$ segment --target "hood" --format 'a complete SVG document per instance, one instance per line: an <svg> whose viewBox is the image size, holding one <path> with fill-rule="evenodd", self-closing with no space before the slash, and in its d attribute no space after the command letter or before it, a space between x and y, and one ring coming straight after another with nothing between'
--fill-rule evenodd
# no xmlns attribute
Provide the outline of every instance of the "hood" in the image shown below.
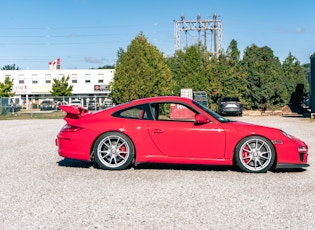
<svg viewBox="0 0 315 230"><path fill-rule="evenodd" d="M236 121L232 123L234 124L235 130L242 132L252 132L253 134L257 132L255 131L261 130L259 131L266 130L278 130L280 129L276 128L260 125L248 123L240 121Z"/></svg>

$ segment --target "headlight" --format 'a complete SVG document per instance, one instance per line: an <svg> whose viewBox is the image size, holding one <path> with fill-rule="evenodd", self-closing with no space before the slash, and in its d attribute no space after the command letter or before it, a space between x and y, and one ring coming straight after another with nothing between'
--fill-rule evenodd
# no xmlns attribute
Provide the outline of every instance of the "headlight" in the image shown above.
<svg viewBox="0 0 315 230"><path fill-rule="evenodd" d="M308 148L304 146L299 146L298 149L299 153L307 153L308 152Z"/></svg>

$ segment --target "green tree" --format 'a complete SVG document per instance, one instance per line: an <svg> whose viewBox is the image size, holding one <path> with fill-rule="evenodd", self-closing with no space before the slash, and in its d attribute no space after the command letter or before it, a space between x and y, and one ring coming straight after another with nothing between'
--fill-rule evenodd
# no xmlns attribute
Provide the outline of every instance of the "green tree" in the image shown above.
<svg viewBox="0 0 315 230"><path fill-rule="evenodd" d="M52 90L49 92L54 96L70 96L72 95L73 85L69 85L68 80L69 82L70 77L68 75L67 77L63 76L62 77L59 81L58 79L53 79Z"/></svg>
<svg viewBox="0 0 315 230"><path fill-rule="evenodd" d="M2 70L20 70L20 68L14 64L12 65L5 65L5 66L0 69Z"/></svg>
<svg viewBox="0 0 315 230"><path fill-rule="evenodd" d="M273 55L273 51L268 47L264 47L260 48L255 45L246 48L244 54L242 65L247 77L248 94L246 95L246 99L248 103L249 108L256 109L260 109L264 110L268 107L274 108L278 108L284 105L288 102L288 95L284 80L284 75L281 64L278 58Z"/></svg>
<svg viewBox="0 0 315 230"><path fill-rule="evenodd" d="M205 86L207 82L206 71L207 59L206 59L203 47L200 45L195 45L185 48L184 50L180 50L175 53L174 57L167 58L168 65L171 69L173 77L176 83L174 90L174 94L179 95L180 89L183 88L191 88L195 91L205 91Z"/></svg>
<svg viewBox="0 0 315 230"><path fill-rule="evenodd" d="M219 61L221 57L221 54L219 57L213 56L208 58L209 61L207 62L206 69L206 74L207 82L204 87L205 87L205 91L207 92L210 105L211 104L211 109L216 109L216 105L219 98L223 96L222 88L222 84L221 80L222 74L222 70L220 67L220 63Z"/></svg>
<svg viewBox="0 0 315 230"><path fill-rule="evenodd" d="M247 93L246 81L246 77L240 66L240 52L237 47L237 43L236 40L232 40L225 54L220 54L219 61L217 65L219 68L219 73L221 85L222 90L221 91L222 96L238 96L239 98L243 98L243 95Z"/></svg>
<svg viewBox="0 0 315 230"><path fill-rule="evenodd" d="M12 91L14 83L13 84L13 79L8 78L10 77L5 77L4 83L0 82L0 97L11 97L15 95L14 91L13 93Z"/></svg>
<svg viewBox="0 0 315 230"><path fill-rule="evenodd" d="M106 65L102 66L97 68L98 69L115 69L115 66L113 65Z"/></svg>
<svg viewBox="0 0 315 230"><path fill-rule="evenodd" d="M300 65L300 63L290 52L288 56L284 61L282 65L285 77L285 84L287 88L288 93L290 97L290 103L294 104L295 105L300 105L301 101L302 101L304 96L308 94L309 85L307 79L307 75L304 70L303 66Z"/></svg>
<svg viewBox="0 0 315 230"><path fill-rule="evenodd" d="M111 85L112 91L113 102L117 104L140 98L163 95L171 95L173 90L174 83L172 77L170 69L166 64L163 55L154 45L150 44L141 32L131 43L127 48L125 53L121 48L117 55L118 57L113 81Z"/></svg>

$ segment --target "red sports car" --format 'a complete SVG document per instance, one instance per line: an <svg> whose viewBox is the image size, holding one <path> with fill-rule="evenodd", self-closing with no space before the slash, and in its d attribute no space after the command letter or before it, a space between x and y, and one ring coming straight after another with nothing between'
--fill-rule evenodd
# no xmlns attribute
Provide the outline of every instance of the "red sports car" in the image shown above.
<svg viewBox="0 0 315 230"><path fill-rule="evenodd" d="M265 172L272 168L284 168L307 167L308 147L304 142L279 129L255 125L242 122L228 120L193 100L182 97L166 96L141 99L136 100L92 113L82 107L63 105L59 107L67 113L64 119L66 123L57 136L56 141L59 155L66 158L90 161L95 161L101 168L114 170L125 169L133 164L148 163L227 165L236 164L242 170L246 172L260 173Z"/></svg>

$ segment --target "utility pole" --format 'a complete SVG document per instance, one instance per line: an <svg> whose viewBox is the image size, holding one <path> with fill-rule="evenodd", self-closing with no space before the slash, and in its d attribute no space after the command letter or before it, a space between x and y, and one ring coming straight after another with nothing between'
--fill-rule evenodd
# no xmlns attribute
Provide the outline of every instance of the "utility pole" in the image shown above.
<svg viewBox="0 0 315 230"><path fill-rule="evenodd" d="M181 20L174 20L175 25L175 50L181 49L180 48L181 40L180 36L182 31L185 32L186 40L186 47L187 45L187 32L190 31L197 31L198 33L198 41L200 41L200 32L203 32L204 37L203 42L203 44L207 50L208 45L207 44L207 31L209 31L214 34L213 35L213 47L211 46L210 50L216 57L221 50L222 48L222 22L221 20L217 20L217 17L215 13L213 15L213 19L211 20L201 20L201 18L198 14L197 19L198 20L185 20L185 16L181 16Z"/></svg>

